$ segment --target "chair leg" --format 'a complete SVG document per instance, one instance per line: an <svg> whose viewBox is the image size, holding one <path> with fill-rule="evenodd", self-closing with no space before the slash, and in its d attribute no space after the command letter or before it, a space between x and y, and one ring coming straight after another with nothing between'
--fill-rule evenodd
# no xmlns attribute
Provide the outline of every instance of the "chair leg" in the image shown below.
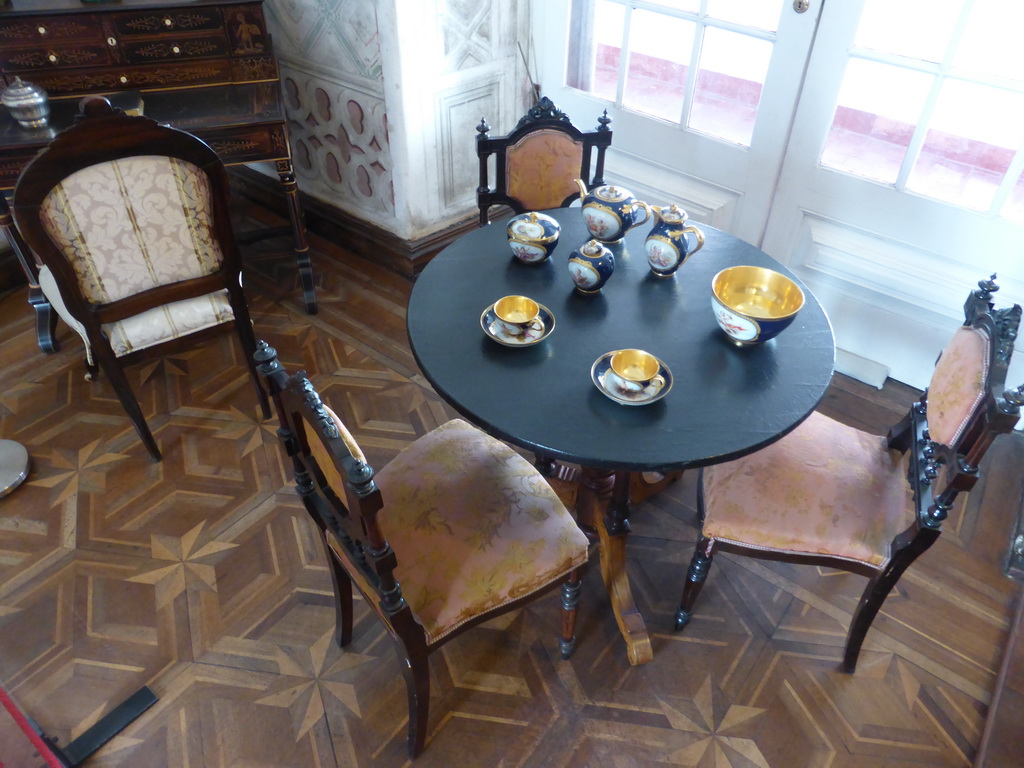
<svg viewBox="0 0 1024 768"><path fill-rule="evenodd" d="M580 571L577 567L570 573L569 578L562 586L562 631L560 641L560 650L563 661L569 659L574 650L576 641L575 634L575 627L578 607L580 600L581 586Z"/></svg>
<svg viewBox="0 0 1024 768"><path fill-rule="evenodd" d="M399 640L395 638L395 646L402 669L407 688L409 711L408 737L408 752L410 759L414 759L420 755L425 745L428 719L430 691L429 664L426 651L423 647L409 649Z"/></svg>
<svg viewBox="0 0 1024 768"><path fill-rule="evenodd" d="M236 310L236 325L235 328L241 344L243 355L245 357L261 409L263 419L268 419L272 416L268 395L263 387L257 370L255 358L256 346L256 341L251 321L246 306L245 310ZM241 303L244 307L244 297ZM237 317L240 313L243 317Z"/></svg>
<svg viewBox="0 0 1024 768"><path fill-rule="evenodd" d="M679 609L676 614L674 629L678 632L690 622L695 602L707 578L713 558L714 547L707 538L701 537L698 542L689 567Z"/></svg>
<svg viewBox="0 0 1024 768"><path fill-rule="evenodd" d="M100 365L109 379L121 404L134 426L140 438L150 454L155 461L161 461L162 457L156 442L148 426L141 408L123 369L111 353L110 360L106 354L98 355Z"/></svg>
<svg viewBox="0 0 1024 768"><path fill-rule="evenodd" d="M351 642L353 625L353 599L352 582L344 568L327 547L327 555L330 566L335 596L336 619L335 628L335 641L339 647L345 647Z"/></svg>
<svg viewBox="0 0 1024 768"><path fill-rule="evenodd" d="M940 529L924 529L919 531L909 544L897 552L884 570L869 581L858 604L849 628L843 663L843 670L852 675L855 671L862 645L868 631L887 597L905 571L917 557L929 548L937 539L940 534Z"/></svg>

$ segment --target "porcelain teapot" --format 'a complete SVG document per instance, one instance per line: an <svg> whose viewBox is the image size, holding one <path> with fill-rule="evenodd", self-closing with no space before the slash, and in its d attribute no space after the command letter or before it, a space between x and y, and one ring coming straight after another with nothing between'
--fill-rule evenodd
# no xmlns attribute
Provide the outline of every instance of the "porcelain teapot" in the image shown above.
<svg viewBox="0 0 1024 768"><path fill-rule="evenodd" d="M684 262L704 246L704 234L695 226L687 224L687 212L675 204L666 207L650 206L656 222L645 240L645 251L650 269L655 275L665 277L672 276ZM693 246L688 236L692 236Z"/></svg>
<svg viewBox="0 0 1024 768"><path fill-rule="evenodd" d="M605 243L615 243L622 239L631 227L644 223L650 218L651 210L647 203L638 200L628 191L623 188L609 185L597 187L588 192L585 183L579 179L575 179L581 194L583 216L590 235L595 239Z"/></svg>

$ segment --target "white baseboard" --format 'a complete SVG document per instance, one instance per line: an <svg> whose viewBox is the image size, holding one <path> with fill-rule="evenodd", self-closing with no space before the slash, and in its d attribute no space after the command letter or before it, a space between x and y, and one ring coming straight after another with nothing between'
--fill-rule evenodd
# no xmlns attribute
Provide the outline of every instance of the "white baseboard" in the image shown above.
<svg viewBox="0 0 1024 768"><path fill-rule="evenodd" d="M836 353L836 371L855 379L881 389L889 375L890 369L886 366L856 354L837 348Z"/></svg>

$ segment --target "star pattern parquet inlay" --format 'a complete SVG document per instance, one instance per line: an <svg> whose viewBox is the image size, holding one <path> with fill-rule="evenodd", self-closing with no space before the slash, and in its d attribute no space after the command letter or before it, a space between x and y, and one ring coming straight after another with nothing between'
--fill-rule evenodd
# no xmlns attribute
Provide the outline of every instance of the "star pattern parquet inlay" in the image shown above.
<svg viewBox="0 0 1024 768"><path fill-rule="evenodd" d="M0 682L47 732L66 743L142 684L150 685L160 700L91 759L89 766L205 767L236 765L298 768L405 766L406 695L391 641L382 627L359 602L351 647L336 647L331 578L314 529L291 487L272 421L261 422L243 361L227 335L190 351L131 367L130 377L166 458L151 463L106 381L84 382L80 342L61 326L62 352L40 355L23 289L1 299L0 434L26 444L34 462L28 482L0 502ZM654 662L631 668L596 566L585 575L576 654L566 663L557 655L558 599L555 594L462 635L431 658L432 696L428 743L420 766L685 766L695 768L884 768L969 766L978 747L1007 629L1014 589L976 541L978 508L952 518L950 532L906 574L870 633L856 675L837 671L846 629L864 581L848 574L719 555L688 631L670 630L696 531L694 472L634 509L628 552L634 593L652 634ZM306 370L379 468L407 444L453 415L419 376L404 335L408 282L314 238L320 315L304 314L291 269L260 254L249 262L246 284L257 334L275 347L288 370ZM839 391L825 406L865 416L855 400ZM872 411L893 421L902 404L875 402Z"/></svg>

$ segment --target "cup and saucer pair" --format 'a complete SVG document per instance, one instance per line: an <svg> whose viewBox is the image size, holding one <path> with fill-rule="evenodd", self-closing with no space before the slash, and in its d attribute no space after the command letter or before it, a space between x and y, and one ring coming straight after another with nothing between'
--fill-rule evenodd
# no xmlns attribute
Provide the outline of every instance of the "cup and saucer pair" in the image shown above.
<svg viewBox="0 0 1024 768"><path fill-rule="evenodd" d="M625 380L612 370L612 358L623 351L618 350L604 354L596 360L591 369L591 377L597 389L610 399L620 404L633 406L644 405L656 402L665 396L671 388L673 383L672 374L666 365L657 358L653 358L657 365L657 373L649 378L649 383L642 386L632 381Z"/></svg>
<svg viewBox="0 0 1024 768"><path fill-rule="evenodd" d="M555 325L554 315L546 307L538 304L538 311L535 324L527 327L518 329L516 333L510 332L506 323L502 322L495 311L495 305L491 304L482 314L480 320L481 327L487 336L502 345L516 347L528 346L538 343L546 338L553 332Z"/></svg>

